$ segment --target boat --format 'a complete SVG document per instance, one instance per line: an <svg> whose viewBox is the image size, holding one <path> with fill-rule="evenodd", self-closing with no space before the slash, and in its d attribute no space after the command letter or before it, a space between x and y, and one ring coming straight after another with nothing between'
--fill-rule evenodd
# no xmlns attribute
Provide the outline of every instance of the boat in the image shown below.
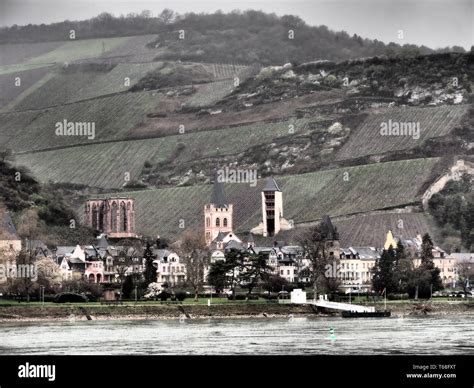
<svg viewBox="0 0 474 388"><path fill-rule="evenodd" d="M390 317L391 315L391 311L389 310L385 310L381 311L366 312L346 311L342 311L341 316L344 318L363 318L384 317Z"/></svg>
<svg viewBox="0 0 474 388"><path fill-rule="evenodd" d="M384 298L384 310L378 311L369 311L361 312L346 310L347 311L342 311L341 316L344 318L365 318L386 317L390 317L391 315L391 311L387 309L386 292L386 288L384 288L383 292L385 297Z"/></svg>

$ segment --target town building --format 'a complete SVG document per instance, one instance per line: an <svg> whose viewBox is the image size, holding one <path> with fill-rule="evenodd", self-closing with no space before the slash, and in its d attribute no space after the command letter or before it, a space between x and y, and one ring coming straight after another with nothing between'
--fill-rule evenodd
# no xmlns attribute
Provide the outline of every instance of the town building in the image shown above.
<svg viewBox="0 0 474 388"><path fill-rule="evenodd" d="M372 270L376 263L381 257L380 253L375 247L350 247L346 249L341 249L339 265L337 267L337 273L341 283L339 287L342 291L349 292L348 290L364 292L371 291L372 287Z"/></svg>
<svg viewBox="0 0 474 388"><path fill-rule="evenodd" d="M449 284L454 288L457 286L461 286L472 290L472 284L474 281L474 252L467 252L465 253L451 253L445 257L445 261L448 261L447 269L444 273L439 275L442 277L443 283ZM461 284L462 281L465 284Z"/></svg>
<svg viewBox="0 0 474 388"><path fill-rule="evenodd" d="M185 264L181 262L179 256L174 252L164 249L157 249L153 251L157 258L153 262L153 264L156 268L157 278L157 282L162 289L165 285L171 287L179 285L184 283L186 278L186 269Z"/></svg>

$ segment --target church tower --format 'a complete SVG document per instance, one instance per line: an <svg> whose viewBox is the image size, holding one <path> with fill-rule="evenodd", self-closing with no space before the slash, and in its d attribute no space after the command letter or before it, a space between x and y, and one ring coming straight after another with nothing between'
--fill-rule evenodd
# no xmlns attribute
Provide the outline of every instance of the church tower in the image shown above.
<svg viewBox="0 0 474 388"><path fill-rule="evenodd" d="M233 205L228 203L227 199L225 196L223 183L218 181L216 173L214 176L213 190L210 203L206 204L204 207L204 220L205 240L207 245L210 245L213 240L217 237L220 232L225 233L233 232Z"/></svg>
<svg viewBox="0 0 474 388"><path fill-rule="evenodd" d="M274 236L281 230L280 221L283 215L283 206L282 193L276 182L273 178L269 178L262 192L262 204L263 226L263 236Z"/></svg>
<svg viewBox="0 0 474 388"><path fill-rule="evenodd" d="M286 220L283 216L283 195L277 183L273 178L269 178L266 183L261 193L262 205L262 222L256 227L251 230L251 233L259 234L265 236L274 236L282 230L288 230L293 228L293 223Z"/></svg>

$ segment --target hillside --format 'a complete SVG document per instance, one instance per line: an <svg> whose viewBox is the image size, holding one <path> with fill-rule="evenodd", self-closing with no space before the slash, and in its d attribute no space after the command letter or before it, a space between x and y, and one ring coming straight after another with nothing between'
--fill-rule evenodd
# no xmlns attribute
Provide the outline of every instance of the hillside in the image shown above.
<svg viewBox="0 0 474 388"><path fill-rule="evenodd" d="M380 109L380 112L372 114L359 126L355 130L353 135L344 145L337 154L337 159L340 160L356 158L360 157L416 148L424 143L429 139L446 136L461 123L462 117L466 114L469 107L468 105L459 105L457 106L442 106L438 108L392 108ZM413 136L385 136L381 134L381 123L398 122L405 122L418 124L419 132L414 132Z"/></svg>
<svg viewBox="0 0 474 388"><path fill-rule="evenodd" d="M241 184L225 184L228 195L236 210L235 231L245 234L261 220L260 190L266 177L274 176L283 190L285 215L301 229L328 214L340 223L344 245L377 245L387 228L393 228L398 214L402 212L410 235L419 231L437 235L437 226L427 221L419 202L424 191L454 161L474 154L472 91L474 75L473 53L435 53L428 48L385 44L321 27L312 27L292 16L280 17L251 11L243 13L181 16L165 13L156 18L142 16L117 20L106 15L85 22L66 22L48 26L20 27L13 40L10 29L0 29L0 49L9 54L0 60L0 151L12 150L12 165L30 172L38 190L55 191L82 216L82 202L89 196L132 195L137 201L137 230L144 234L178 238L182 219L187 228L202 227L202 209L210 195L211 170L217 165L257 171L259 178L257 187ZM57 126L64 124L93 126L93 133L57 135ZM381 127L394 124L404 126L411 124L419 132L407 134L383 133ZM77 37L73 41L63 33L74 26ZM295 28L295 39L288 39L288 29ZM177 38L180 29L185 29L186 39Z"/></svg>
<svg viewBox="0 0 474 388"><path fill-rule="evenodd" d="M41 239L49 246L55 246L59 244L72 244L87 243L93 241L94 237L93 231L80 225L78 217L64 199L59 196L60 191L53 187L39 185L27 171L12 168L8 162L0 161L0 212L5 211L9 212L19 234L22 239L37 240Z"/></svg>
<svg viewBox="0 0 474 388"><path fill-rule="evenodd" d="M434 158L392 162L322 171L304 174L283 176L277 179L280 187L284 193L284 217L293 220L295 224L318 221L325 213L335 217L418 204L426 184L430 179L431 172L441 160ZM200 227L203 222L202 208L210 200L212 184L191 186L129 192L123 192L119 194L132 196L137 201L136 214L137 227L141 233L149 235L159 234L165 237L174 237L180 234L180 220L184 220L185 229ZM246 233L252 228L258 225L261 217L261 205L260 192L265 183L264 179L259 181L255 188L243 183L225 184L226 194L230 202L234 204L234 224L237 232ZM114 194L103 194L99 197L106 197ZM77 211L82 214L82 210Z"/></svg>

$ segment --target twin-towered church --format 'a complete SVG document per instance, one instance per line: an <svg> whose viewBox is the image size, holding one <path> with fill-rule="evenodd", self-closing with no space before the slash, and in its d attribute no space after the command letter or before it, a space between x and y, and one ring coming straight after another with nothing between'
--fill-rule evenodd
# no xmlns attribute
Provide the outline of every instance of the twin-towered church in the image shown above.
<svg viewBox="0 0 474 388"><path fill-rule="evenodd" d="M233 204L229 203L225 195L223 183L215 179L210 203L204 205L204 228L206 245L209 245L217 238L220 233L225 234L233 233L234 226L233 221ZM250 231L253 234L259 234L265 236L273 236L277 234L282 230L292 229L293 225L283 217L283 197L282 192L276 182L273 178L269 178L261 193L262 209L262 220L259 225Z"/></svg>

